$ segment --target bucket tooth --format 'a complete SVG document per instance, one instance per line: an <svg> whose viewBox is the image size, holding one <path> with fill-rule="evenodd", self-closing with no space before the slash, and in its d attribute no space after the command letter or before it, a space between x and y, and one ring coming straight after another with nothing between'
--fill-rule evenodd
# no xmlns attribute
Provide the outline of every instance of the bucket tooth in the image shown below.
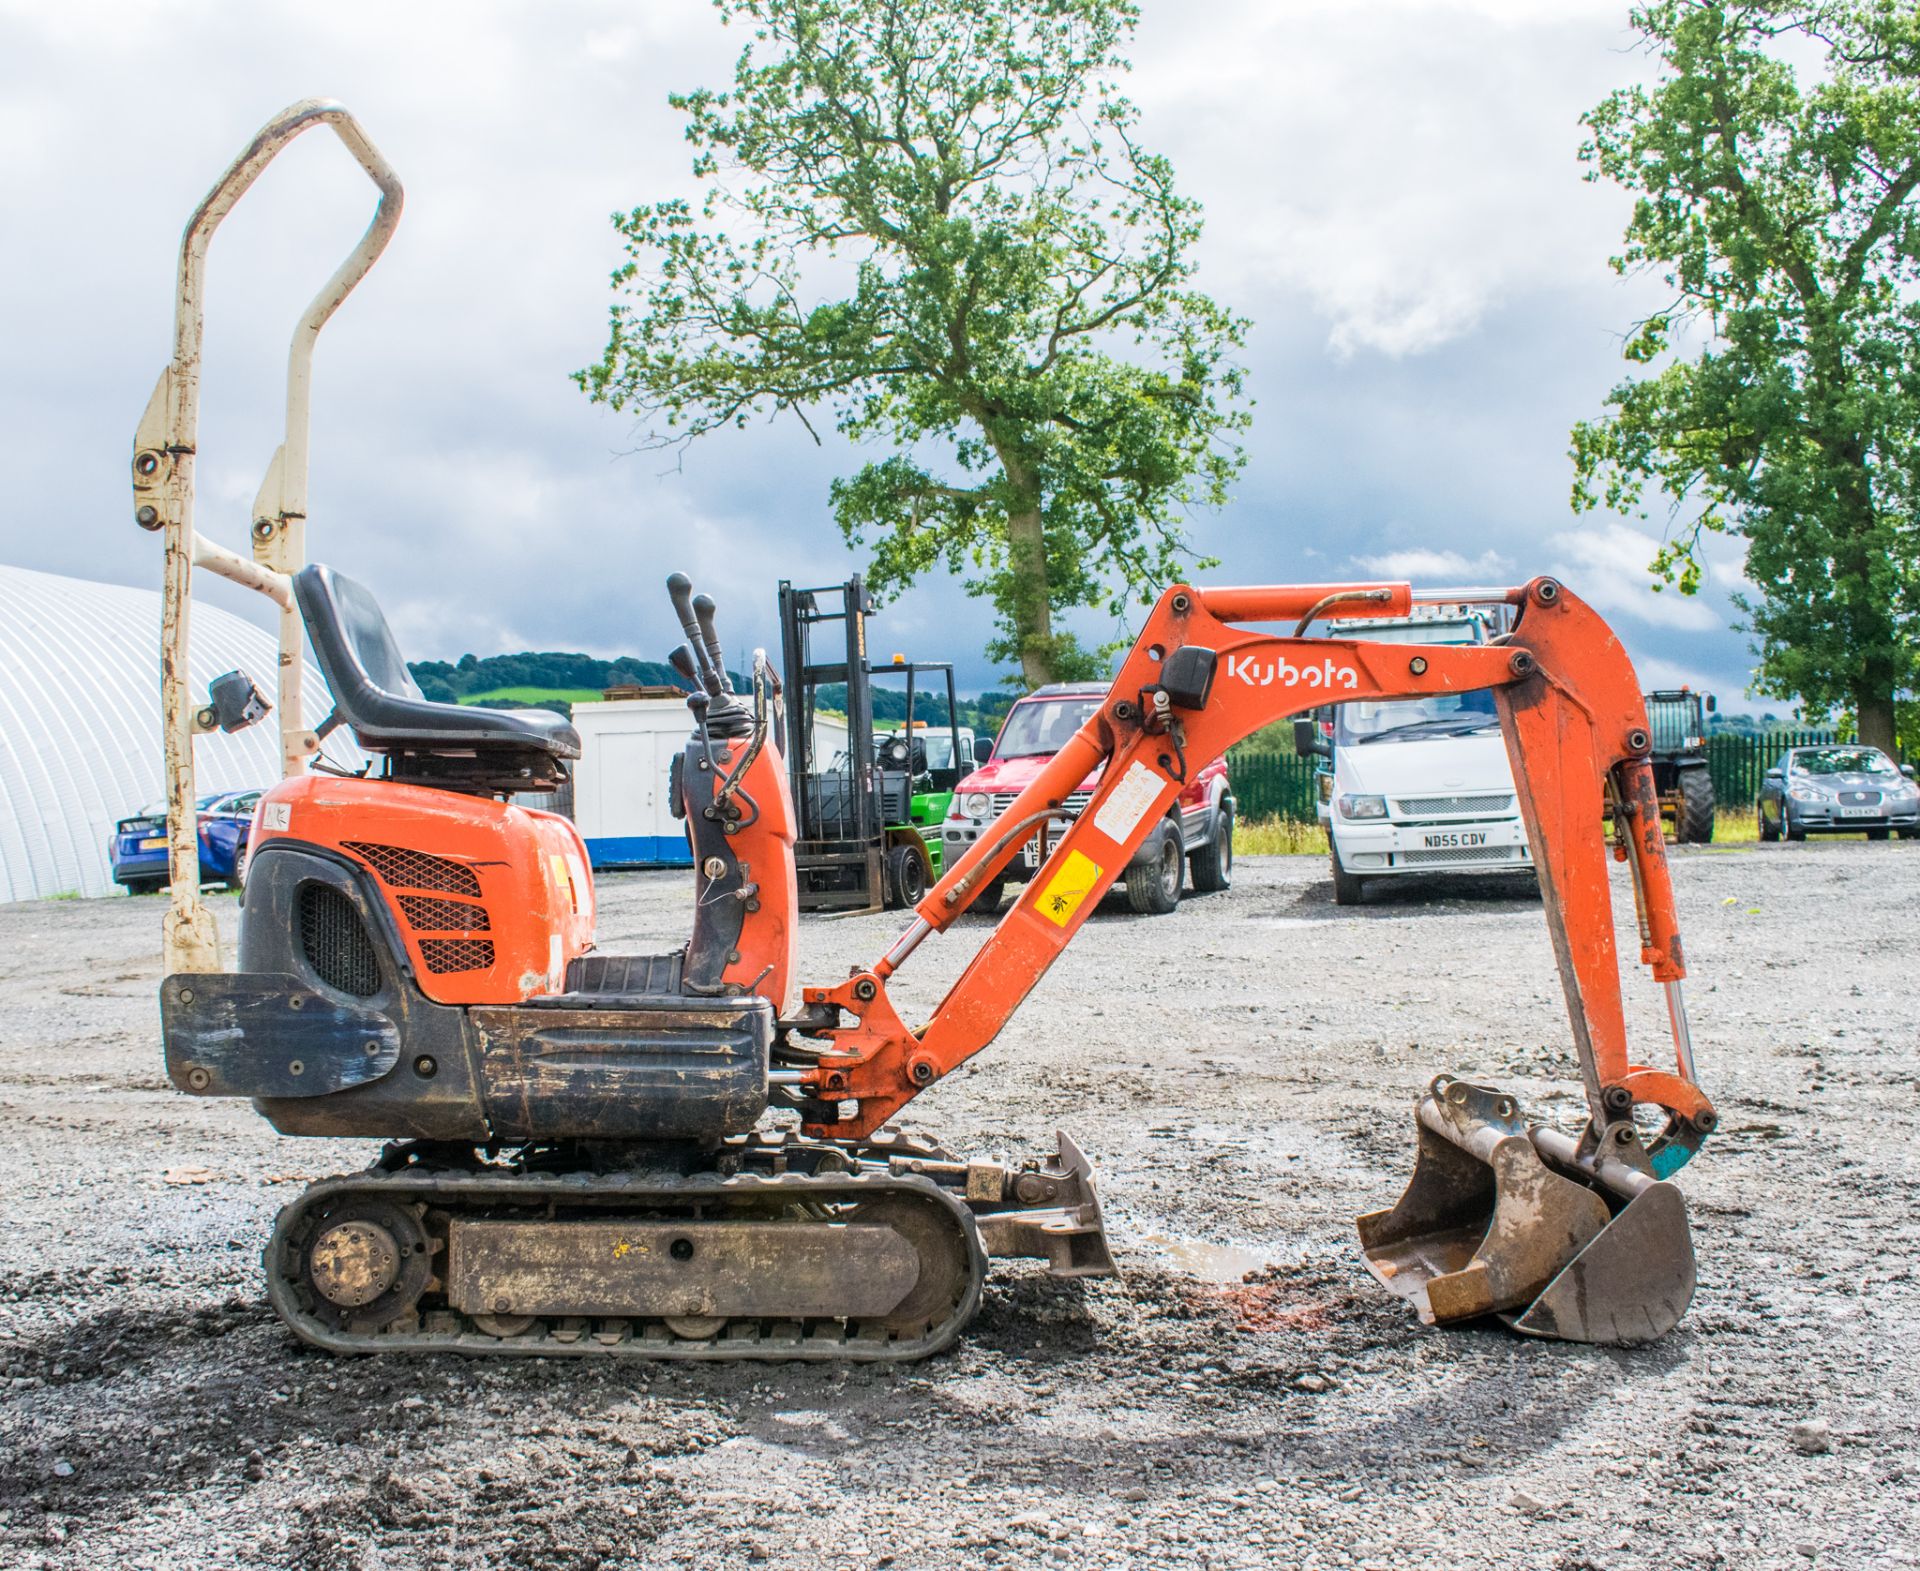
<svg viewBox="0 0 1920 1571"><path fill-rule="evenodd" d="M1529 1307L1608 1226L1608 1206L1593 1190L1550 1169L1535 1149L1512 1098L1495 1090L1440 1076L1417 1106L1418 1150L1410 1184L1395 1207L1356 1219L1368 1269L1391 1291L1411 1302L1425 1323L1446 1324Z"/></svg>
<svg viewBox="0 0 1920 1571"><path fill-rule="evenodd" d="M1575 1257L1522 1313L1506 1317L1510 1327L1529 1335L1605 1345L1629 1345L1654 1341L1673 1328L1688 1308L1695 1286L1695 1262L1684 1196L1668 1181L1646 1183L1595 1239Z"/></svg>

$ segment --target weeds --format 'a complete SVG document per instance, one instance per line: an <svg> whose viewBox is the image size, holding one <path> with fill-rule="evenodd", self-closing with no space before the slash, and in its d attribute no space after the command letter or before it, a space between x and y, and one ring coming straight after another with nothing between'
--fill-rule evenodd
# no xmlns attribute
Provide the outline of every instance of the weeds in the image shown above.
<svg viewBox="0 0 1920 1571"><path fill-rule="evenodd" d="M1283 816L1273 816L1256 820L1237 821L1234 826L1234 850L1237 855L1325 855L1329 851L1326 830L1317 822L1307 822Z"/></svg>

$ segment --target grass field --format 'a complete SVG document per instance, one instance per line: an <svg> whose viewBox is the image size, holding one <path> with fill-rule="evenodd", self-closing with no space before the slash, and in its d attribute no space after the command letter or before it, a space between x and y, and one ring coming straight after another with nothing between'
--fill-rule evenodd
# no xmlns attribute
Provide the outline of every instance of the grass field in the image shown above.
<svg viewBox="0 0 1920 1571"><path fill-rule="evenodd" d="M487 705L507 701L531 705L549 704L559 701L574 703L599 702L602 697L602 690L597 688L549 688L522 686L495 689L487 692L467 695L460 702L469 705Z"/></svg>

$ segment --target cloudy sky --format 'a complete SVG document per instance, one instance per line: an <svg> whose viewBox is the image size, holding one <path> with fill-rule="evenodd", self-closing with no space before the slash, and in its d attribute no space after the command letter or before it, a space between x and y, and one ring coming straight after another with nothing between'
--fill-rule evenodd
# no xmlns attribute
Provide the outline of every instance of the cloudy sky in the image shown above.
<svg viewBox="0 0 1920 1571"><path fill-rule="evenodd" d="M717 595L729 650L774 642L774 581L835 582L856 567L826 512L826 484L861 456L783 423L707 438L675 467L631 450L631 424L586 402L567 379L603 346L615 209L692 189L670 90L725 81L739 43L702 0L261 4L254 0L0 0L0 193L10 241L0 270L0 397L14 485L0 521L0 561L122 583L157 584L158 543L132 525L126 467L132 430L168 353L177 236L200 195L262 120L294 98L326 94L346 101L406 181L405 215L391 250L321 338L316 373L310 551L371 584L415 659L536 648L661 655L678 637L659 585L677 567ZM1658 296L1654 283L1617 280L1606 267L1628 210L1621 192L1585 183L1576 156L1581 110L1646 69L1615 0L1146 0L1132 87L1154 144L1209 211L1199 282L1256 324L1246 354L1257 411L1235 501L1192 522L1196 545L1223 560L1214 581L1320 580L1362 573L1454 582L1555 572L1613 616L1650 685L1694 681L1739 709L1751 662L1723 595L1739 583L1737 553L1722 557L1701 600L1649 591L1650 525L1570 512L1567 433L1618 377L1620 332ZM237 546L280 424L286 333L368 217L372 188L325 131L297 143L236 210L213 244L200 451L200 528ZM932 581L886 611L875 644L956 661L967 689L987 684L986 611Z"/></svg>

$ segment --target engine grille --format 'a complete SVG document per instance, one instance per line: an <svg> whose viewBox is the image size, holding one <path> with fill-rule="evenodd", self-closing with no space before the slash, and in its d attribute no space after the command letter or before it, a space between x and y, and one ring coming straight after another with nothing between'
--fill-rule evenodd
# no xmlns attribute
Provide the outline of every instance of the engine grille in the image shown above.
<svg viewBox="0 0 1920 1571"><path fill-rule="evenodd" d="M421 953L429 972L436 974L490 969L494 962L494 944L487 940L449 939L427 939L420 942Z"/></svg>
<svg viewBox="0 0 1920 1571"><path fill-rule="evenodd" d="M1399 852L1399 862L1404 865L1418 865L1467 862L1498 862L1523 863L1527 861L1525 848L1518 846L1484 846L1444 849L1416 849Z"/></svg>
<svg viewBox="0 0 1920 1571"><path fill-rule="evenodd" d="M392 887L427 890L476 897L481 893L478 879L471 869L455 861L398 847L358 842L343 842L343 849L368 863L382 880Z"/></svg>
<svg viewBox="0 0 1920 1571"><path fill-rule="evenodd" d="M1461 815L1490 816L1504 814L1512 808L1514 798L1512 793L1478 793L1474 794L1425 796L1396 799L1394 804L1397 817L1416 818L1438 815Z"/></svg>
<svg viewBox="0 0 1920 1571"><path fill-rule="evenodd" d="M1875 790L1844 790L1838 793L1839 801L1844 805L1878 805L1882 800L1882 792Z"/></svg>
<svg viewBox="0 0 1920 1571"><path fill-rule="evenodd" d="M380 991L381 979L376 951L355 907L343 893L322 883L304 883L299 894L299 920L302 951L315 973L326 985L355 996L368 997Z"/></svg>
<svg viewBox="0 0 1920 1571"><path fill-rule="evenodd" d="M487 907L425 896L400 895L398 899L407 922L414 929L424 931L487 931L491 929Z"/></svg>
<svg viewBox="0 0 1920 1571"><path fill-rule="evenodd" d="M1086 808L1091 798L1091 792L1082 791L1069 794L1063 806L1067 811L1077 814ZM992 793L992 812L996 818L1004 814L1016 799L1017 793Z"/></svg>

